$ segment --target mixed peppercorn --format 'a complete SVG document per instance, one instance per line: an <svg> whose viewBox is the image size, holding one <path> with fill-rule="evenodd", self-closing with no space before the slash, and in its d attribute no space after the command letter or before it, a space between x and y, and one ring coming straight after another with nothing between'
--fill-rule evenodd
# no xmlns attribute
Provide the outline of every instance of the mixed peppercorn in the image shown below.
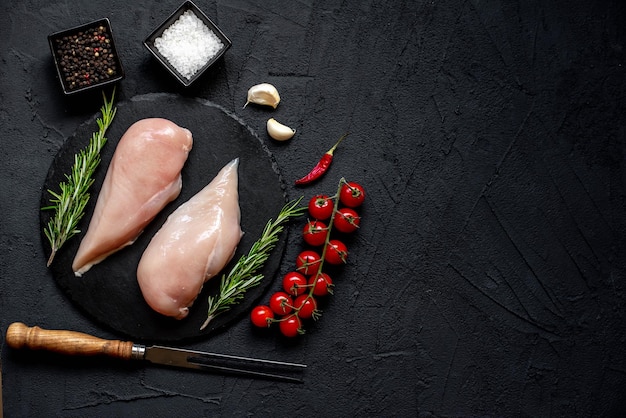
<svg viewBox="0 0 626 418"><path fill-rule="evenodd" d="M111 80L120 75L120 70L115 52L113 48L111 34L105 25L100 25L54 39L54 46L61 77L66 90L73 91Z"/></svg>

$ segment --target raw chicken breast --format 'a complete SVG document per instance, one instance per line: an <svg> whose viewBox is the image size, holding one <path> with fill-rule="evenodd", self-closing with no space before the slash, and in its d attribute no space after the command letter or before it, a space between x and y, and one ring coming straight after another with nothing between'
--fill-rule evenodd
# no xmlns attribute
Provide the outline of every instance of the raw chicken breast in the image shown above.
<svg viewBox="0 0 626 418"><path fill-rule="evenodd" d="M151 118L137 121L123 135L116 148L106 175L87 231L81 242L72 266L75 275L80 276L92 267L113 253L133 243L147 225L165 206L179 195L182 187L181 170L193 145L192 132L166 119Z"/></svg>
<svg viewBox="0 0 626 418"><path fill-rule="evenodd" d="M238 193L238 159L234 159L224 167L208 185L174 211L152 239L141 258L137 272L137 279L145 300L152 309L164 315L180 319L185 318L206 281L218 274L232 258L243 234L240 225L240 213Z"/></svg>

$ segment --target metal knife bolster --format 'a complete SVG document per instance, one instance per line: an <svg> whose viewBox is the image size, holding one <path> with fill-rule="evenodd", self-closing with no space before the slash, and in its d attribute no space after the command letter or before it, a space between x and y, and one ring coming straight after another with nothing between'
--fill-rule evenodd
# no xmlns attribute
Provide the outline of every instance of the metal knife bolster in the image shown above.
<svg viewBox="0 0 626 418"><path fill-rule="evenodd" d="M133 360L143 360L145 359L146 347L145 345L137 344L133 344L132 347L131 355L130 359Z"/></svg>

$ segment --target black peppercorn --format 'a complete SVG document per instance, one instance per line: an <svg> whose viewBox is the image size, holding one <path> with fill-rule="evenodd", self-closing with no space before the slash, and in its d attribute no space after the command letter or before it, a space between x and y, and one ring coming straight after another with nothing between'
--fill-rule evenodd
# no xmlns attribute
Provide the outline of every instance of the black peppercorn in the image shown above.
<svg viewBox="0 0 626 418"><path fill-rule="evenodd" d="M106 81L118 75L117 62L115 55L111 49L111 40L109 32L105 26L100 25L64 35L50 41L59 68L60 78L65 87L66 91L72 91Z"/></svg>

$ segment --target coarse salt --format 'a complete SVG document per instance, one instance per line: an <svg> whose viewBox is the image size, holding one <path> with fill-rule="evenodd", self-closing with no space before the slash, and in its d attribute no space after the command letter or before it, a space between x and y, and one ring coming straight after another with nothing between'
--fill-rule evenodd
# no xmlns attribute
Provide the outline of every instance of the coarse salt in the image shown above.
<svg viewBox="0 0 626 418"><path fill-rule="evenodd" d="M200 19L190 10L188 10L166 29L160 37L155 39L154 44L161 55L184 77L189 80L195 74L224 47L223 43L214 32L209 29L204 22Z"/></svg>

